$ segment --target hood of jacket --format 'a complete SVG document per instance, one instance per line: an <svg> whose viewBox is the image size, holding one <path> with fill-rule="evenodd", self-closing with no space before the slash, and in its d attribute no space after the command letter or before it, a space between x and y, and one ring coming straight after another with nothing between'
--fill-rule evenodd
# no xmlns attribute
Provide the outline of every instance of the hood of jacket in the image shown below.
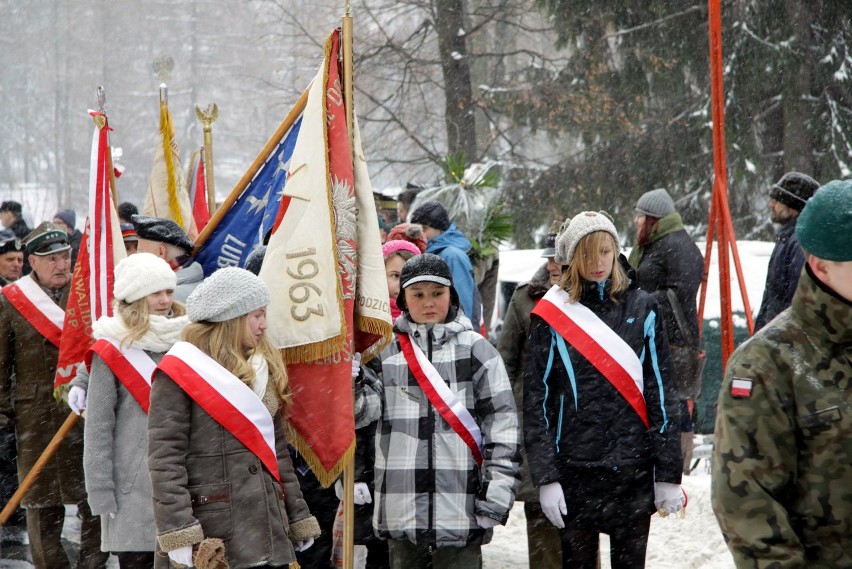
<svg viewBox="0 0 852 569"><path fill-rule="evenodd" d="M453 246L467 252L471 247L470 241L457 228L455 223L452 223L448 229L439 235L429 240L427 244L427 252L431 253L440 254L440 252L448 247Z"/></svg>

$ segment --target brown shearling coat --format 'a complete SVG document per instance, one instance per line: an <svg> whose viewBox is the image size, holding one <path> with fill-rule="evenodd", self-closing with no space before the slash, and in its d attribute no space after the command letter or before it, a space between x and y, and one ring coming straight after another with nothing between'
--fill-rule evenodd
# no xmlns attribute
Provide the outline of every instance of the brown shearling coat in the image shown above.
<svg viewBox="0 0 852 569"><path fill-rule="evenodd" d="M13 421L16 429L18 478L22 481L71 411L65 403L54 400L53 387L59 349L41 335L3 295L0 299L0 422ZM86 499L82 463L83 433L82 424L78 423L71 431L23 499L22 506L31 508L60 506L64 504L74 504ZM66 306L70 285L65 285L58 304L62 309Z"/></svg>
<svg viewBox="0 0 852 569"><path fill-rule="evenodd" d="M153 487L154 516L157 529L158 551L155 568L168 568L167 551L198 543L204 538L219 538L224 541L225 553L231 569L261 565L286 566L296 560L293 543L320 536L319 526L304 500L293 467L285 436L283 419L278 411L277 399L270 384L263 401L273 417L278 463L284 491L256 456L205 411L165 373L158 370L153 378L148 425L149 470ZM199 496L208 496L205 504Z"/></svg>

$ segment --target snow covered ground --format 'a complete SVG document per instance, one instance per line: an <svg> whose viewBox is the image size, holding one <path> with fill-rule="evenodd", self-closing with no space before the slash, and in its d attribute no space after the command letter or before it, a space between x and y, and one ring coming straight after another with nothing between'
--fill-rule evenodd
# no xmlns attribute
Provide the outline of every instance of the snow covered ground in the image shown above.
<svg viewBox="0 0 852 569"><path fill-rule="evenodd" d="M705 468L710 464L702 460L692 475L683 477L683 486L689 497L686 517L672 516L664 518L653 515L647 555L646 569L734 569L735 565L714 516L710 502L710 474ZM496 527L493 542L483 548L484 569L529 569L523 507L519 503L512 511L507 525ZM602 569L609 569L608 539L603 535L601 543Z"/></svg>

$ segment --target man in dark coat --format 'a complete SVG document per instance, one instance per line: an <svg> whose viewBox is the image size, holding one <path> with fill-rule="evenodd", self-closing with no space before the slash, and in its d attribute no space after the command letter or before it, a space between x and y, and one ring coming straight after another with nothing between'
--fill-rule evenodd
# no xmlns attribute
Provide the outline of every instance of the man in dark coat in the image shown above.
<svg viewBox="0 0 852 569"><path fill-rule="evenodd" d="M0 426L14 425L17 439L18 478L22 481L68 416L68 408L54 399L53 390L62 320L70 289L70 247L66 233L46 221L27 236L25 242L33 267L32 273L3 288L0 300ZM76 504L82 520L79 568L102 568L109 555L100 551L100 524L98 518L92 515L86 500L82 463L83 432L81 426L76 424L23 499L34 566L40 569L61 569L73 566L62 546L60 538L65 517L65 504Z"/></svg>
<svg viewBox="0 0 852 569"><path fill-rule="evenodd" d="M755 320L755 333L762 328L791 304L805 260L795 232L798 217L806 203L820 186L813 178L798 172L789 172L771 187L769 204L770 216L772 222L781 226L777 233L775 247L770 257L764 294L760 309Z"/></svg>
<svg viewBox="0 0 852 569"><path fill-rule="evenodd" d="M516 405L519 411L519 427L523 429L524 362L530 325L530 313L538 302L553 285L557 284L562 274L562 266L554 260L556 236L560 225L557 221L550 229L542 256L546 260L528 282L518 284L509 302L497 346L504 363L511 383ZM538 490L533 486L523 441L521 441L521 482L516 495L517 500L523 501L527 527L527 535L530 567L554 568L562 566L562 545L558 530L549 522L541 509Z"/></svg>
<svg viewBox="0 0 852 569"><path fill-rule="evenodd" d="M630 265L636 268L636 276L639 287L654 296L657 301L670 345L698 347L698 323L696 298L703 274L703 258L701 252L686 232L673 200L666 190L661 188L646 192L637 202L634 220L637 230L637 245L633 248L629 259ZM700 378L691 378L695 381L686 381L684 370L678 368L674 373L678 380L678 394L681 401L681 447L684 463L684 472L688 473L692 455L694 427L691 417L691 404L700 394ZM676 310L668 296L668 289L674 292L684 319L685 330L679 325Z"/></svg>
<svg viewBox="0 0 852 569"><path fill-rule="evenodd" d="M76 212L71 209L64 209L55 214L53 220L53 224L68 234L69 242L71 246L71 267L72 273L77 260L80 245L82 238L82 234L80 230L76 229Z"/></svg>
<svg viewBox="0 0 852 569"><path fill-rule="evenodd" d="M0 204L0 221L5 229L11 230L18 239L22 240L30 233L30 229L22 216L22 207L19 202L11 201L5 201ZM24 258L23 275L29 274L31 269L28 260L28 256L25 250Z"/></svg>

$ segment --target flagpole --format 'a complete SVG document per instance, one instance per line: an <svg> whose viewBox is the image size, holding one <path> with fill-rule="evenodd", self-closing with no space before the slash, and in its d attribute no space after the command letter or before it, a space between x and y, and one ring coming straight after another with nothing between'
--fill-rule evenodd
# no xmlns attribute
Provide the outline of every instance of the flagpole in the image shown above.
<svg viewBox="0 0 852 569"><path fill-rule="evenodd" d="M304 110L308 95L308 90L305 90L296 103L241 178L216 212L211 214L211 219L196 239L193 255L197 255L203 245L213 232L264 164L270 153L280 142L283 137L293 125Z"/></svg>
<svg viewBox="0 0 852 569"><path fill-rule="evenodd" d="M108 148L108 152L106 154L111 196L113 201L113 204L117 211L118 205L115 183L115 177L111 148ZM97 98L100 112L106 117L105 104L105 90L103 86L98 86L97 91Z"/></svg>
<svg viewBox="0 0 852 569"><path fill-rule="evenodd" d="M353 86L354 82L353 69L353 23L351 12L350 0L345 0L344 15L342 19L342 41L344 102L346 117L347 132L349 136L350 149L354 166L354 107ZM353 569L354 565L354 487L355 479L354 457L344 466L344 547L344 569Z"/></svg>
<svg viewBox="0 0 852 569"><path fill-rule="evenodd" d="M205 183L207 190L208 211L211 216L215 213L216 209L213 168L213 148L212 125L218 118L218 107L216 103L211 103L204 112L197 104L195 108L197 117L203 126L203 133L204 147L201 159L204 165Z"/></svg>

